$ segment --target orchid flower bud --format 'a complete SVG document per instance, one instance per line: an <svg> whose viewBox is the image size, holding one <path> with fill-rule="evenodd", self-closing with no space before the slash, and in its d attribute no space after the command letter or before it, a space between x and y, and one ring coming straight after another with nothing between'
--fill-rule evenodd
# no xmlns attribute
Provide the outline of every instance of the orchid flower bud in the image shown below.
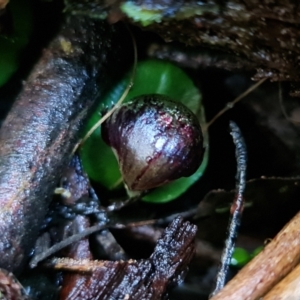
<svg viewBox="0 0 300 300"><path fill-rule="evenodd" d="M126 187L131 191L144 191L157 187L181 177L187 177L193 174L201 164L204 152L202 131L197 118L190 110L181 103L173 101L167 96L155 94L140 96L120 106L102 126L102 135L103 139L113 150L118 160L121 173Z"/></svg>

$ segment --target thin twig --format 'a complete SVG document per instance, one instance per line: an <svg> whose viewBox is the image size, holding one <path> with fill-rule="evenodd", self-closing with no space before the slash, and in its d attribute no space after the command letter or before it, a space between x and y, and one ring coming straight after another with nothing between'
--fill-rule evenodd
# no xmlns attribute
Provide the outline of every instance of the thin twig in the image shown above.
<svg viewBox="0 0 300 300"><path fill-rule="evenodd" d="M102 230L115 228L113 229L123 229L129 227L136 227L156 224L157 220L153 219L154 220L149 220L137 222L134 222L127 224L102 225L98 224L91 227L77 234L75 234L54 245L42 253L33 257L29 264L31 268L32 268L36 267L38 263L59 251L73 243L78 241L92 234Z"/></svg>
<svg viewBox="0 0 300 300"><path fill-rule="evenodd" d="M263 78L265 79L262 79L253 85L244 92L241 94L231 102L228 102L225 107L216 114L210 121L205 124L207 125L203 128L203 132L207 131L210 126L221 116L227 111L233 108L236 103L237 103L253 91L257 88L264 82L268 79L267 78Z"/></svg>
<svg viewBox="0 0 300 300"><path fill-rule="evenodd" d="M78 241L87 236L101 230L107 229L110 227L107 225L101 225L97 224L97 225L91 227L77 234L75 234L54 245L45 251L33 257L34 258L30 261L29 266L32 268L36 267L39 262L54 254L64 248L73 243Z"/></svg>
<svg viewBox="0 0 300 300"><path fill-rule="evenodd" d="M109 118L113 113L122 103L128 94L134 83L135 73L136 75L137 57L137 48L135 39L132 33L128 27L128 30L131 36L133 44L134 56L134 62L132 72L130 77L129 82L125 90L120 98L114 106L97 122L92 127L86 134L82 140L81 139L75 148L74 147L73 153L75 153L77 149L85 143L85 142L99 126Z"/></svg>
<svg viewBox="0 0 300 300"><path fill-rule="evenodd" d="M237 170L236 181L236 188L237 192L233 203L231 207L231 219L229 223L228 230L228 237L225 243L225 247L221 259L221 263L217 277L216 284L215 288L211 296L215 295L217 293L224 287L228 271L229 266L232 256L234 250L237 233L240 223L241 216L243 208L244 201L243 196L246 184L246 166L247 156L245 143L239 128L235 123L231 121L230 124L231 133L236 149Z"/></svg>

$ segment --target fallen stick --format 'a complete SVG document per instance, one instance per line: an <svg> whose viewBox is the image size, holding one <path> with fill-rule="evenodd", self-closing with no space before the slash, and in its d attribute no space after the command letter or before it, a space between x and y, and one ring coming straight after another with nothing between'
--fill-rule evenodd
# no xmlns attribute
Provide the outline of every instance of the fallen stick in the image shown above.
<svg viewBox="0 0 300 300"><path fill-rule="evenodd" d="M58 35L44 51L39 61L24 86L22 91L3 124L0 133L0 267L16 272L20 270L33 246L45 215L55 187L60 178L60 174L69 161L71 152L78 140L78 132L93 105L98 97L106 92L117 76L121 76L126 66L119 61L130 61L125 55L124 44L131 45L131 40L127 31L121 30L122 26L112 26L103 21L92 20L87 18L69 17Z"/></svg>
<svg viewBox="0 0 300 300"><path fill-rule="evenodd" d="M249 263L230 281L225 286L221 291L211 298L211 300L254 300L264 296L269 291L297 265L300 261L300 211L277 235L264 249L264 250Z"/></svg>
<svg viewBox="0 0 300 300"><path fill-rule="evenodd" d="M281 281L266 295L263 298L263 300L275 300L273 299L280 300L288 300L299 299L300 291L300 264L298 264L298 266L291 272Z"/></svg>

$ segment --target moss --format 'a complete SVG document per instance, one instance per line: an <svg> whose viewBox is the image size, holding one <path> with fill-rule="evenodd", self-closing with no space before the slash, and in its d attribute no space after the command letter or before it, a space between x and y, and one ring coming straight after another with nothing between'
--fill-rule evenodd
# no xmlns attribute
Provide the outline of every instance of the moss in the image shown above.
<svg viewBox="0 0 300 300"><path fill-rule="evenodd" d="M181 20L190 18L190 17L202 15L205 13L212 12L216 13L219 9L218 6L214 5L194 3L193 5L181 5L173 8L161 6L154 6L138 5L132 2L124 2L120 7L123 13L124 13L130 18L139 23L143 26L147 26L155 22L159 23L163 21L174 19L177 20Z"/></svg>

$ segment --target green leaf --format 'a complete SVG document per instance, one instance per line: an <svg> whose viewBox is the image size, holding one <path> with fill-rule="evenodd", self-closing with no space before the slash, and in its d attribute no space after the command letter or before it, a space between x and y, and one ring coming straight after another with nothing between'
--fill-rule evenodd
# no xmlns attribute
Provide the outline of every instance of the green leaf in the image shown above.
<svg viewBox="0 0 300 300"><path fill-rule="evenodd" d="M152 60L147 60L138 63L133 87L126 97L125 102L135 97L145 94L161 94L166 95L176 101L182 102L197 115L201 124L205 123L204 111L201 102L201 94L192 81L181 69L167 62ZM121 176L115 156L108 146L101 139L100 129L97 129L85 143L80 152L84 168L90 178L100 183L108 189L112 189L118 187L120 182ZM203 162L195 174L189 177L179 179L164 186L154 189L142 198L144 201L158 203L168 202L178 197L184 192L196 181L201 177L206 167L208 159L208 137L206 134L204 138L206 149ZM86 132L99 120L100 116L99 112L109 109L113 104L119 100L128 82L129 74L100 102L97 110L87 124Z"/></svg>
<svg viewBox="0 0 300 300"><path fill-rule="evenodd" d="M236 247L234 250L231 260L231 263L229 263L233 266L242 267L248 263L251 259L251 257L249 253L243 248Z"/></svg>

